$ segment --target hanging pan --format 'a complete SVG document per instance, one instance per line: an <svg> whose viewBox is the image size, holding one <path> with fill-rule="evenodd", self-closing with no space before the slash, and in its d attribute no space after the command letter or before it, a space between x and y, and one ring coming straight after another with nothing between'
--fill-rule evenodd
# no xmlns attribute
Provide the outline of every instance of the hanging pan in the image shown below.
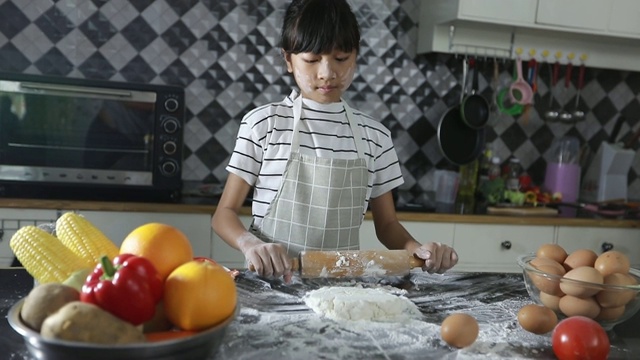
<svg viewBox="0 0 640 360"><path fill-rule="evenodd" d="M442 153L445 158L452 163L459 166L473 162L481 153L484 146L485 132L484 127L477 129L470 127L464 122L461 112L461 103L465 93L465 88L468 66L466 58L463 62L462 95L461 102L449 108L443 115L440 120L437 131L439 146Z"/></svg>
<svg viewBox="0 0 640 360"><path fill-rule="evenodd" d="M489 119L489 104L485 98L478 93L479 89L478 81L479 67L476 60L473 67L472 85L471 94L464 96L460 106L462 118L466 125L472 128L477 129L484 127L487 123Z"/></svg>

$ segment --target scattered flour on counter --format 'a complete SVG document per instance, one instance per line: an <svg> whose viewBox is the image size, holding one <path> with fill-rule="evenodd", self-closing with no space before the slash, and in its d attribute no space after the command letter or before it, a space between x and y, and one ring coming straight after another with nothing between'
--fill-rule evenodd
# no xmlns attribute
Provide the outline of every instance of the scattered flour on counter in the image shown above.
<svg viewBox="0 0 640 360"><path fill-rule="evenodd" d="M421 313L418 307L409 299L385 288L373 288L351 287L329 286L308 292L302 300L316 313L334 320L368 321L389 322L403 322L421 317Z"/></svg>

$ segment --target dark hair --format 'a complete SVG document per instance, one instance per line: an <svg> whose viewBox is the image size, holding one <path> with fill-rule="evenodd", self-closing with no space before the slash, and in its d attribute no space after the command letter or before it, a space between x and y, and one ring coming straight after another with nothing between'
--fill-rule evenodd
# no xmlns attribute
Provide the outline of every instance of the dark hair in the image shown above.
<svg viewBox="0 0 640 360"><path fill-rule="evenodd" d="M281 47L285 53L295 54L305 52L320 54L331 52L335 49L346 52L350 52L355 49L358 54L360 47L360 29L354 13L346 0L293 0L285 12L281 36Z"/></svg>

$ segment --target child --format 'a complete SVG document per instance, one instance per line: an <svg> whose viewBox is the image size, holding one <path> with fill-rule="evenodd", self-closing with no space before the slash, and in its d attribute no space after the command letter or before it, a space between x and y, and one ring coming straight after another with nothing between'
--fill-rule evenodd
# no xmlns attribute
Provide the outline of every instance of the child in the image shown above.
<svg viewBox="0 0 640 360"><path fill-rule="evenodd" d="M378 240L389 249L404 249L425 260L424 271L441 273L457 264L457 254L451 247L438 243L419 244L397 220L391 190L403 183L401 171L389 131L383 125L350 106L340 98L353 80L361 33L355 16L346 0L293 0L286 11L281 36L281 45L288 72L292 74L300 91L294 91L281 102L264 105L248 113L241 122L236 145L227 168L229 175L212 222L213 229L228 244L241 251L260 276L283 277L288 282L291 276L291 258L306 250L357 250L359 246L359 229L367 208L371 210ZM253 221L248 231L239 220L238 213L251 188L253 188Z"/></svg>

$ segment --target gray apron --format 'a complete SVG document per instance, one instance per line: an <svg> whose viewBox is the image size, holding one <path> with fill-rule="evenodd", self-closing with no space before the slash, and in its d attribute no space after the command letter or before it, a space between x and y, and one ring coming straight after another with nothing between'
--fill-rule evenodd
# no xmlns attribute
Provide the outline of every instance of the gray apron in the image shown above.
<svg viewBox="0 0 640 360"><path fill-rule="evenodd" d="M298 128L302 110L302 94L294 100L293 106L294 128L290 154L279 189L264 218L261 227L256 235L264 241L283 244L290 256L297 256L302 250L359 250L359 229L363 218L368 182L368 170L365 155L365 144L362 140L361 131L347 103L342 101L349 124L354 137L358 155L357 159L344 159L326 158L304 155L299 152L299 133Z"/></svg>

